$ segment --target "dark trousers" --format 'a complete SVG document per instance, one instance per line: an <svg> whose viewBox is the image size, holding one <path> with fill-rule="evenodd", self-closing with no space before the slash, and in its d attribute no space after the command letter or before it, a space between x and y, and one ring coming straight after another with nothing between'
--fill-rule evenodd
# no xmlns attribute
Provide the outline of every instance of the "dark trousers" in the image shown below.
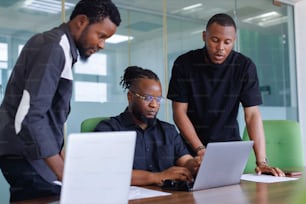
<svg viewBox="0 0 306 204"><path fill-rule="evenodd" d="M24 159L19 156L2 156L0 159L0 167L5 178L10 186L10 202L31 199L40 197L44 197L56 195L60 195L61 187L57 185L50 183L46 181L39 175L37 173L29 163Z"/></svg>

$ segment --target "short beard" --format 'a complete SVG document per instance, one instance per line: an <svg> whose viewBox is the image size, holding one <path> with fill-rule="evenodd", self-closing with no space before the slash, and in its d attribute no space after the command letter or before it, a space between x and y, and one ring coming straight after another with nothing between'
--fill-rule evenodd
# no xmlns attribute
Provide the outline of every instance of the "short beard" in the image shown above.
<svg viewBox="0 0 306 204"><path fill-rule="evenodd" d="M86 40L84 40L88 32L88 25L83 31L80 36L79 41L76 42L76 46L78 50L79 54L79 58L82 62L86 63L87 62L90 55L86 55L86 51L88 50L84 47L85 41Z"/></svg>
<svg viewBox="0 0 306 204"><path fill-rule="evenodd" d="M80 46L78 46L79 53L79 57L80 61L83 61L81 62L86 63L88 60L89 57L90 56L86 55L86 50L84 49Z"/></svg>
<svg viewBox="0 0 306 204"><path fill-rule="evenodd" d="M148 118L138 112L134 110L132 110L133 113L136 118L140 121L148 125L148 127L150 127L154 125L155 125L156 121L156 116L153 118Z"/></svg>
<svg viewBox="0 0 306 204"><path fill-rule="evenodd" d="M155 126L156 121L156 117L152 118L147 118L143 116L142 117L142 122L145 122L148 126L149 127L153 126L154 124Z"/></svg>

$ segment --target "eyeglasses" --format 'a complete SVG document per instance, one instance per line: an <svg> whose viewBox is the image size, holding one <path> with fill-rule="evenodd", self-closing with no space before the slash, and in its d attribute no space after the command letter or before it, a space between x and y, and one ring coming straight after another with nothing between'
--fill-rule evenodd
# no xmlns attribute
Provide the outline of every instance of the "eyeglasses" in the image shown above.
<svg viewBox="0 0 306 204"><path fill-rule="evenodd" d="M141 95L132 91L130 91L131 93L144 101L150 103L153 101L154 98L156 102L159 103L162 101L163 97L161 96L156 97L149 95Z"/></svg>

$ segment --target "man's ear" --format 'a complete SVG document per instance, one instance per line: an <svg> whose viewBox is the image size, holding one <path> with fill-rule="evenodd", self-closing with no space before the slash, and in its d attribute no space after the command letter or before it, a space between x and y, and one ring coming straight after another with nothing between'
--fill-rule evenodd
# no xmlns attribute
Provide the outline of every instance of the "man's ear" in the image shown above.
<svg viewBox="0 0 306 204"><path fill-rule="evenodd" d="M129 90L127 93L127 97L129 104L132 100L132 94Z"/></svg>
<svg viewBox="0 0 306 204"><path fill-rule="evenodd" d="M75 18L77 18L77 23L78 29L82 29L86 27L89 23L89 20L87 16L85 15L79 15Z"/></svg>
<svg viewBox="0 0 306 204"><path fill-rule="evenodd" d="M202 38L205 43L206 40L206 31L203 31L202 34Z"/></svg>

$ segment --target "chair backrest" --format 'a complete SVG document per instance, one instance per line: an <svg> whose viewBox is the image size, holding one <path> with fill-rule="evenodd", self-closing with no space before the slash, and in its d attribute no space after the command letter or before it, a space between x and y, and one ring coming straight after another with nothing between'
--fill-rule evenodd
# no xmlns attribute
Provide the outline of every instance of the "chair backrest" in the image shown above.
<svg viewBox="0 0 306 204"><path fill-rule="evenodd" d="M98 124L101 121L107 119L109 119L109 117L95 117L91 118L88 118L82 121L81 126L81 130L79 131L84 132L93 132L95 128Z"/></svg>
<svg viewBox="0 0 306 204"><path fill-rule="evenodd" d="M285 170L296 169L301 169L304 165L303 152L301 132L299 123L295 121L285 120L264 120L263 123L265 135L266 143L266 151L268 159L269 165L278 167ZM244 173L253 173L256 166L255 162L255 156L253 151L252 151L245 169ZM243 140L249 140L248 134L245 128L243 135Z"/></svg>

